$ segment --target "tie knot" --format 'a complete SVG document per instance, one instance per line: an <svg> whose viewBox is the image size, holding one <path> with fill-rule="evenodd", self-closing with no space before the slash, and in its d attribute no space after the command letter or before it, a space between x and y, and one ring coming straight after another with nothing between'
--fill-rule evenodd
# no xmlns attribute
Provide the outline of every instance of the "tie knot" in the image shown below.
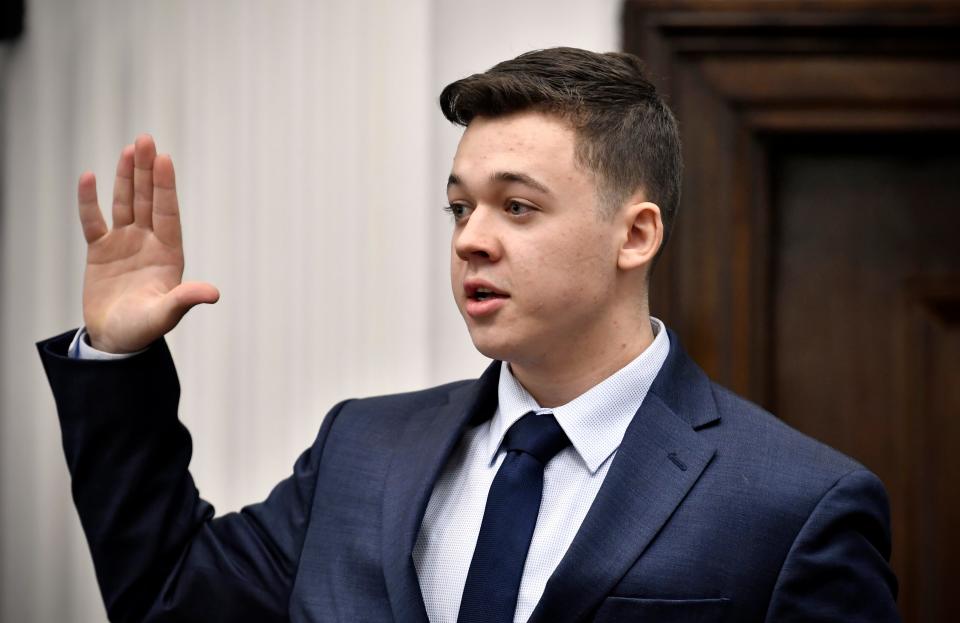
<svg viewBox="0 0 960 623"><path fill-rule="evenodd" d="M537 414L533 412L529 412L512 425L506 434L504 444L507 451L517 451L526 453L534 457L545 466L558 452L571 443L557 422L553 414Z"/></svg>

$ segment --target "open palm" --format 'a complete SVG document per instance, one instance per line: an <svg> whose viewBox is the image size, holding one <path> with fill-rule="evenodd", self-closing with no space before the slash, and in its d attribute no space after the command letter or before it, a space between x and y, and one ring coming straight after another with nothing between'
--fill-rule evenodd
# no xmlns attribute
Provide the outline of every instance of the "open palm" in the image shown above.
<svg viewBox="0 0 960 623"><path fill-rule="evenodd" d="M168 155L157 155L153 138L142 135L122 151L117 167L113 198L113 228L108 230L97 200L96 180L91 172L81 175L78 187L80 220L88 248L83 295L84 321L93 346L106 352L125 353L142 349L172 329L189 309L198 303L215 303L220 294L212 284L198 282L181 282L184 264L180 219L172 160Z"/></svg>

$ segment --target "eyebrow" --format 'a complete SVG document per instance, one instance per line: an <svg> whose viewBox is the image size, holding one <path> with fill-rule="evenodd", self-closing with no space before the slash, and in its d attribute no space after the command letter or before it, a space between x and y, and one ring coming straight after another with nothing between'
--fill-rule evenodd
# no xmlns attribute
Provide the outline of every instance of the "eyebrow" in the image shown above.
<svg viewBox="0 0 960 623"><path fill-rule="evenodd" d="M489 178L491 182L512 183L518 183L529 187L540 192L548 195L552 194L546 186L532 177L524 173L512 171L499 171L492 174ZM450 174L447 184L447 190L452 186L465 186L461 178L454 174Z"/></svg>

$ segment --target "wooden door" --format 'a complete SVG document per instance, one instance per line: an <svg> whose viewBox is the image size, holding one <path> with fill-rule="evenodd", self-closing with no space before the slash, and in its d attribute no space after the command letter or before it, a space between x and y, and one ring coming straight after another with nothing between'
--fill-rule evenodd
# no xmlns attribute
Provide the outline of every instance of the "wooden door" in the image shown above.
<svg viewBox="0 0 960 623"><path fill-rule="evenodd" d="M680 120L686 170L677 230L653 278L651 310L676 328L688 349L713 378L773 411L788 423L858 459L882 478L890 492L894 545L892 562L901 584L899 604L906 621L960 621L960 609L950 594L951 581L960 575L960 353L960 10L946 3L866 2L647 2L628 2L625 13L625 48L643 57Z"/></svg>

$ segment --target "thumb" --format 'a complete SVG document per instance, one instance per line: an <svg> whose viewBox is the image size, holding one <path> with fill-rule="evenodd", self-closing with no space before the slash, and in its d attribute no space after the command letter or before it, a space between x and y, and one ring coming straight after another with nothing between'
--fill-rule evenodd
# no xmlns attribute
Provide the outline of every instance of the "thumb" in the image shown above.
<svg viewBox="0 0 960 623"><path fill-rule="evenodd" d="M164 333L175 327L186 313L194 306L201 303L212 304L219 300L220 294L217 288L211 284L204 282L183 282L166 294L161 301L161 314L163 318Z"/></svg>

